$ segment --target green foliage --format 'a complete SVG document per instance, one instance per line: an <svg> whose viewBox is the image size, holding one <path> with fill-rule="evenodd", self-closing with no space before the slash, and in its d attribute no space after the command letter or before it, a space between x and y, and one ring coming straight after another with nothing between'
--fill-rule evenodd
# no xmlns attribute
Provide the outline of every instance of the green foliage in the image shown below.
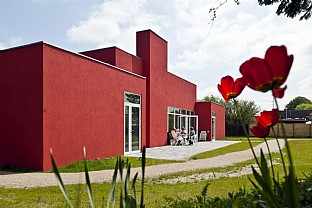
<svg viewBox="0 0 312 208"><path fill-rule="evenodd" d="M272 5L275 3L280 3L276 12L278 15L283 14L288 17L291 18L293 18L297 16L298 15L302 15L300 18L300 20L306 19L306 20L310 18L311 17L312 3L310 0L290 0L292 1L286 0L258 0L259 5Z"/></svg>
<svg viewBox="0 0 312 208"><path fill-rule="evenodd" d="M236 109L235 111L235 106L233 102L228 102L224 101L224 99L211 95L210 96L206 96L201 100L198 101L207 102L213 102L225 106L226 122L227 125L236 125L240 123L238 117ZM236 99L237 105L242 117L243 123L246 125L254 122L253 116L260 112L260 106L256 105L257 104L253 101L248 100Z"/></svg>
<svg viewBox="0 0 312 208"><path fill-rule="evenodd" d="M267 188L266 193L263 189L262 191L254 182L255 188L251 189L241 188L236 192L229 192L227 197L211 197L207 196L207 192L208 184L204 187L200 195L191 198L183 199L180 197L166 197L166 204L162 207L167 208L213 208L236 207L251 207L255 208L266 207L303 207L307 208L312 206L312 172L302 180L296 182L296 184L298 187L300 195L300 203L296 205L289 194L293 194L287 191L289 182L287 178L282 182L274 181L274 186ZM269 180L269 178L264 179L261 175L257 174L257 180L265 186L266 182L263 181ZM271 197L275 197L273 201ZM268 167L266 170L269 171Z"/></svg>
<svg viewBox="0 0 312 208"><path fill-rule="evenodd" d="M302 15L299 20L304 20L302 19L308 20L311 16L312 4L311 0L263 0L258 0L258 2L260 6L264 5L267 6L275 4L275 3L279 3L279 5L276 11L277 16L278 15L282 14L290 18L294 18L298 15ZM237 5L241 2L238 0L234 0L234 1Z"/></svg>
<svg viewBox="0 0 312 208"><path fill-rule="evenodd" d="M107 170L114 169L117 159L116 157L111 157L113 158L109 158L101 160L88 160L88 171ZM85 167L84 166L84 161L79 161L68 164L67 166L58 168L59 172L83 172ZM184 161L170 160L164 160L148 158L146 160L146 166L157 165L161 164L174 163L182 162ZM127 159L131 165L132 168L137 167L141 167L141 162L142 164L141 158L137 157L131 157L121 156L121 159L126 161Z"/></svg>
<svg viewBox="0 0 312 208"><path fill-rule="evenodd" d="M0 187L0 207L66 207L66 202L59 188L55 187L51 187L23 188L19 189L15 188L6 188ZM181 183L171 184L155 182L158 179L154 179L145 183L144 188L144 201L147 207L161 207L165 205L166 201L164 197L172 197L176 199L180 198L186 201L189 198L196 201L196 195L200 194L200 189L206 185L207 181L200 180L188 183ZM311 207L312 191L312 176L307 176L312 166L312 139L293 139L289 141L296 169L296 175L300 178L299 182L300 198L301 204L305 207ZM247 200L251 201L260 199L260 195L252 194L254 190L246 177L227 177L211 180L209 180L209 185L207 193L207 198L214 198L218 197L224 200L229 200L228 192L231 192L234 196L243 198L239 200L245 201ZM70 195L72 200L75 201L74 207L90 207L87 190L84 188L86 184L78 184L76 185L66 185L67 191ZM93 196L96 206L101 204L105 195L105 202L109 193L110 187L110 183L94 183L92 187ZM255 161L249 161L249 163L240 163L230 167L218 168L218 170L198 170L185 173L185 175L191 175L210 172L224 172L240 170L240 168L252 165ZM282 179L283 177L283 168L280 164L280 155L274 152L272 155L275 162L274 167ZM245 193L238 191L238 187L246 187ZM180 177L181 175L176 174L170 178ZM74 196L80 196L80 203ZM116 195L119 196L119 189L116 189ZM230 138L230 140L241 140L236 138ZM306 178L309 178L310 182L308 183ZM236 196L239 192L242 196ZM254 195L252 198L248 195ZM228 149L228 153L232 150ZM243 138L242 141L247 140ZM89 167L89 161L87 163ZM238 198L236 202L238 203Z"/></svg>
<svg viewBox="0 0 312 208"><path fill-rule="evenodd" d="M303 103L305 104L300 104L296 106L295 110L312 110L312 102L311 104Z"/></svg>
<svg viewBox="0 0 312 208"><path fill-rule="evenodd" d="M297 97L290 101L285 107L289 110L295 110L298 105L303 104L312 104L312 101L306 98L301 96L297 96Z"/></svg>
<svg viewBox="0 0 312 208"><path fill-rule="evenodd" d="M115 207L116 202L116 187L117 183L116 183L118 171L120 175L120 187L119 204L120 208L139 208L137 207L143 208L145 207L144 202L144 189L145 167L145 155L146 151L144 146L143 148L142 155L142 177L141 196L141 200L139 204L137 201L136 194L137 194L135 186L138 175L138 172L134 177L131 190L129 190L131 164L127 161L122 160L121 157L117 157L115 168L110 190L108 197L107 204L107 208L111 207ZM59 172L51 150L50 152L53 169L56 178L61 191L66 201L68 207L74 207L72 203L69 195L65 187ZM85 170L86 186L89 199L89 206L93 208L95 206L92 188L88 170L86 156L86 151L84 147L84 166ZM123 170L125 166L127 169L124 184L123 181L124 177L123 176ZM104 207L104 196L103 198L101 207Z"/></svg>
<svg viewBox="0 0 312 208"><path fill-rule="evenodd" d="M250 147L247 141L246 140L242 140L244 141L234 144L224 147L209 151L198 154L191 157L193 160L209 158L224 154L228 153L229 152L234 152L246 150ZM255 144L256 145L260 143L260 141L253 141Z"/></svg>

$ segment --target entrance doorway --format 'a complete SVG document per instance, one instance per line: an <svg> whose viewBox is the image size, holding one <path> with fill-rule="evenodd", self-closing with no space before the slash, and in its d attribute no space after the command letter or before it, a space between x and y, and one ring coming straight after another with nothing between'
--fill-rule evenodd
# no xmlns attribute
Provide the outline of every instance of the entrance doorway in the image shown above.
<svg viewBox="0 0 312 208"><path fill-rule="evenodd" d="M141 146L141 109L140 104L135 103L125 102L124 113L124 151L125 155L137 152L140 152ZM135 95L138 96L140 99L140 95ZM124 101L129 101L128 99ZM135 94L130 94L133 95Z"/></svg>
<svg viewBox="0 0 312 208"><path fill-rule="evenodd" d="M214 141L215 141L216 137L216 117L214 116L212 116L212 125L211 140Z"/></svg>

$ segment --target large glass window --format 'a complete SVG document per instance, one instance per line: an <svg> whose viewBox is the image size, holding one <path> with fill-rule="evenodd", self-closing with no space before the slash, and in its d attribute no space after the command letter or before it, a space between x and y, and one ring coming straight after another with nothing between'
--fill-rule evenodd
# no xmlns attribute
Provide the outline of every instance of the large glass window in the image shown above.
<svg viewBox="0 0 312 208"><path fill-rule="evenodd" d="M175 115L175 124L174 124L176 129L180 129L180 115Z"/></svg>
<svg viewBox="0 0 312 208"><path fill-rule="evenodd" d="M186 132L190 132L190 128L193 127L197 135L198 129L197 123L198 121L198 117L196 116L194 111L189 110L185 109L181 109L173 107L168 107L168 131L169 131L174 128L173 127L177 129L181 129L183 127L188 131Z"/></svg>
<svg viewBox="0 0 312 208"><path fill-rule="evenodd" d="M174 115L172 114L168 114L168 131L172 130L175 126L174 123L175 123L174 120Z"/></svg>
<svg viewBox="0 0 312 208"><path fill-rule="evenodd" d="M127 102L135 104L140 104L140 95L129 93L126 92L124 95L124 101Z"/></svg>

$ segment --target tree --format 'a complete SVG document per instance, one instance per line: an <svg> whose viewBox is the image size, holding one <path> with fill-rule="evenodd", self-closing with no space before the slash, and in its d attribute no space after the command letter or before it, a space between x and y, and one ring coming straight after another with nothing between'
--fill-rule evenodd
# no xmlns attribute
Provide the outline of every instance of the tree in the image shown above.
<svg viewBox="0 0 312 208"><path fill-rule="evenodd" d="M234 102L227 102L223 99L215 96L213 95L208 95L210 96L206 96L201 100L198 101L207 102L212 102L225 106L225 113L226 127L227 131L231 131L233 133L226 132L227 135L243 135L243 133L238 132L242 132L240 120L235 107ZM255 123L254 116L260 112L260 108L254 101L237 99L236 100L237 105L242 117L243 123L246 127L248 124Z"/></svg>
<svg viewBox="0 0 312 208"><path fill-rule="evenodd" d="M312 104L302 103L304 104L300 104L296 106L295 110L312 110Z"/></svg>
<svg viewBox="0 0 312 208"><path fill-rule="evenodd" d="M280 3L279 4L277 11L276 10L277 15L283 14L290 18L293 18L297 16L298 15L303 15L300 17L300 21L301 20L305 19L306 20L310 18L311 16L312 5L312 1L310 0L258 0L259 5L263 5L267 6L268 5L272 5L276 3Z"/></svg>
<svg viewBox="0 0 312 208"><path fill-rule="evenodd" d="M275 4L275 3L279 3L278 10L277 8L276 14L278 15L282 14L290 18L294 18L298 15L302 15L299 20L303 20L303 19L307 20L311 17L312 11L312 0L258 0L258 4L261 6L267 6ZM220 1L219 5L210 9L209 12L212 21L214 21L216 17L216 13L219 8L220 7L228 1L224 0L223 2ZM238 5L240 4L240 0L234 0L234 2Z"/></svg>
<svg viewBox="0 0 312 208"><path fill-rule="evenodd" d="M289 110L295 110L298 105L303 104L312 104L312 101L306 98L301 96L297 96L297 97L290 101L285 107Z"/></svg>

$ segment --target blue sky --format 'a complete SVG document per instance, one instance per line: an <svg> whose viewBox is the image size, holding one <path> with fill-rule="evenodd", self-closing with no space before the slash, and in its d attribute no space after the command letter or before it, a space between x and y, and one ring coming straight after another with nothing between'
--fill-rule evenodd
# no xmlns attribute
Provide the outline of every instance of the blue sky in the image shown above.
<svg viewBox="0 0 312 208"><path fill-rule="evenodd" d="M284 98L279 102L282 109L290 100L299 95L312 99L312 19L307 21L299 21L298 18L292 19L275 15L276 6L260 7L255 0L241 0L239 7L231 0L217 10L217 19L212 23L208 11L219 4L219 0L161 0L155 1L147 0L2 0L0 4L0 49L9 48L42 40L53 45L75 52L105 47L116 46L135 55L135 32L140 30L151 29L168 41L169 51L169 71L196 84L198 92L197 94L198 100L209 94L220 96L216 86L223 76L230 75L237 78L241 76L238 70L240 65L246 60L254 56L263 57L267 48L272 45L286 45L289 54L295 54L294 63L286 83L288 87ZM272 106L272 99L269 93L254 92L246 88L241 95L241 99L248 99L256 101L264 110L270 110Z"/></svg>

